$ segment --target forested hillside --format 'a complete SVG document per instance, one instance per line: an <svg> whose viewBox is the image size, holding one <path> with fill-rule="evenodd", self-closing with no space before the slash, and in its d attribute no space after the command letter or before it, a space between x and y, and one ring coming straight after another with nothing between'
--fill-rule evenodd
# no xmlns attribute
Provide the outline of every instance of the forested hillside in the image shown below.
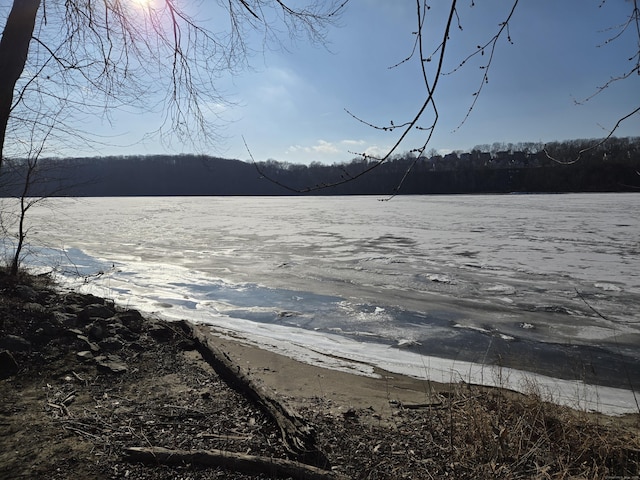
<svg viewBox="0 0 640 480"><path fill-rule="evenodd" d="M539 192L597 192L640 191L640 137L627 138L613 138L596 148L580 153L584 149L598 142L593 140L576 140L547 144L544 152L541 145L531 144L480 146L469 152L454 152L444 156L433 155L428 158L418 158L413 153L397 156L362 176L356 177L375 163L376 159L358 158L348 163L329 165L314 163L310 165L284 163L271 160L254 164L241 161L194 155L40 159L37 163L14 159L6 162L0 182L1 196L21 196L25 191L25 182L28 177L27 196L105 196L196 195L284 195L300 193L312 189L314 194L328 195L343 194L431 194Z"/></svg>

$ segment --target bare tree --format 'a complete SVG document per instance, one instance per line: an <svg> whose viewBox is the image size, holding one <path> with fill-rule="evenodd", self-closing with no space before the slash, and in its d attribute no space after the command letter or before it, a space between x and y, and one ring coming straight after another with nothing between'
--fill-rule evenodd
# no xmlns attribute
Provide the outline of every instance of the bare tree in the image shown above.
<svg viewBox="0 0 640 480"><path fill-rule="evenodd" d="M65 190L65 180L58 177L56 165L52 162L41 164L40 159L48 139L48 135L54 130L58 116L64 112L55 112L43 107L43 113L33 118L37 120L30 123L31 131L22 130L28 137L19 139L25 155L22 159L8 159L0 172L0 188L5 189L9 192L14 192L9 200L9 208L0 211L0 232L12 245L5 245L6 249L11 252L11 257L8 261L9 267L8 273L13 276L18 275L25 253L26 242L30 228L27 222L27 215L31 208L51 197L63 194Z"/></svg>
<svg viewBox="0 0 640 480"><path fill-rule="evenodd" d="M10 266L9 274L15 276L19 273L19 269L23 258L23 251L29 230L26 221L28 211L35 205L46 197L30 197L30 190L36 181L38 170L38 162L40 151L36 151L25 160L24 164L20 165L23 176L22 181L22 189L20 193L15 236L15 246Z"/></svg>
<svg viewBox="0 0 640 480"><path fill-rule="evenodd" d="M19 139L25 130L30 131L37 122L42 122L42 138L63 137L65 143L100 141L88 132L74 129L71 120L83 115L100 113L109 121L111 112L124 107L138 111L157 111L165 121L156 133L166 141L176 138L183 142L215 142L218 138L219 119L214 106L227 103L227 97L217 89L217 81L221 75L245 68L252 53L274 45L282 48L285 39L303 37L314 42L324 42L327 27L337 20L348 0L308 0L305 5L292 7L282 0L218 0L216 4L222 21L216 22L216 30L204 28L207 22L196 20L198 1L180 2L173 0L151 0L144 2L117 0L83 1L13 0L0 43L0 162L9 154L20 156ZM65 114L58 115L53 130L43 113L49 110ZM249 38L260 39L254 47Z"/></svg>

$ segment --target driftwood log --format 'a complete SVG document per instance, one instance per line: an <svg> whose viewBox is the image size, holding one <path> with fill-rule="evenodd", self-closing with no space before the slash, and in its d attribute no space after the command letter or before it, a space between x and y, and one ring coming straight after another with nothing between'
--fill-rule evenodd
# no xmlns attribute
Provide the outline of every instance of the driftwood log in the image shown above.
<svg viewBox="0 0 640 480"><path fill-rule="evenodd" d="M266 414L276 422L280 429L283 442L288 453L296 460L303 463L328 470L331 466L325 454L317 447L314 428L292 409L278 400L276 396L249 378L240 366L233 362L229 356L215 345L215 338L210 334L207 326L194 324L183 319L179 324L183 331L194 340L197 349L205 360L226 383L251 401Z"/></svg>
<svg viewBox="0 0 640 480"><path fill-rule="evenodd" d="M203 450L193 451L175 450L158 447L131 447L124 450L129 461L173 466L188 464L202 466L212 466L224 468L247 474L263 474L270 478L293 478L303 480L344 480L348 478L337 473L302 463L284 459L256 456L219 450Z"/></svg>

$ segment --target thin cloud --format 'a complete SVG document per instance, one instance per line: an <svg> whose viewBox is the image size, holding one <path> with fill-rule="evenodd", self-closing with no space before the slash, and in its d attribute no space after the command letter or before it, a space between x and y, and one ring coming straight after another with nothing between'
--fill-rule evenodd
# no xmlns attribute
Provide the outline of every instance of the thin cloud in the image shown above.
<svg viewBox="0 0 640 480"><path fill-rule="evenodd" d="M323 140L319 140L317 145L311 147L314 152L318 153L322 153L333 154L341 152L333 143Z"/></svg>
<svg viewBox="0 0 640 480"><path fill-rule="evenodd" d="M318 154L333 155L338 154L344 152L337 147L334 143L319 139L315 145L305 146L297 145L293 145L288 148L286 152L293 153L301 153Z"/></svg>
<svg viewBox="0 0 640 480"><path fill-rule="evenodd" d="M341 144L349 146L360 146L365 144L367 143L363 140L353 140L345 139L340 142Z"/></svg>

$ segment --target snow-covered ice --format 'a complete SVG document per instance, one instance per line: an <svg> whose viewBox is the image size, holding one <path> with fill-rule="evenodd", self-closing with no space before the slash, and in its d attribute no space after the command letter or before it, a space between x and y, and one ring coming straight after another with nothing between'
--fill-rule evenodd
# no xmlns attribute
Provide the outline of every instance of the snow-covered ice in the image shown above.
<svg viewBox="0 0 640 480"><path fill-rule="evenodd" d="M446 196L396 197L392 202L379 202L373 197L199 197L54 199L35 207L31 215L27 263L56 271L68 285L114 299L118 303L168 318L188 318L213 325L218 331L240 333L250 342L311 362L371 375L374 367L440 381L460 380L526 389L536 382L558 400L612 413L638 409L631 389L640 383L640 220L640 194L590 195Z"/></svg>

